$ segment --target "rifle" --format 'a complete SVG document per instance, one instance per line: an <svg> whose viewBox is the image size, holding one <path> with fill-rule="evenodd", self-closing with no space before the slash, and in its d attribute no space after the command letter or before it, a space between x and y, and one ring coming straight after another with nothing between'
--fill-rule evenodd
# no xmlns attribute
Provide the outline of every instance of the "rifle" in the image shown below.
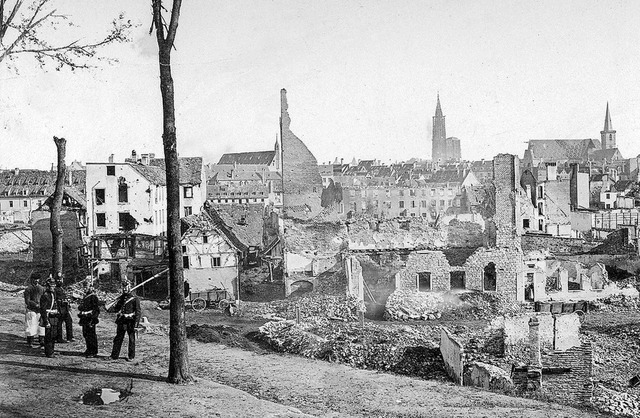
<svg viewBox="0 0 640 418"><path fill-rule="evenodd" d="M155 279L168 272L169 270L168 268L156 274L150 278L131 288L131 292L139 287L143 286L145 284L150 281ZM114 306L118 299L118 298L115 299L105 304L105 307L108 312L113 306Z"/></svg>

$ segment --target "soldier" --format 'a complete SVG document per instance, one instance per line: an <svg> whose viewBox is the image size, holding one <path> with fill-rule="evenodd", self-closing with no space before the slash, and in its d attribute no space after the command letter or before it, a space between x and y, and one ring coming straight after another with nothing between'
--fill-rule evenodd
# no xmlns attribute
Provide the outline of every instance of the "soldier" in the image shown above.
<svg viewBox="0 0 640 418"><path fill-rule="evenodd" d="M34 337L38 336L39 341L41 346L44 346L44 337L45 329L39 326L40 320L40 298L44 292L44 288L40 284L41 275L37 273L32 273L30 277L30 285L24 290L24 297L26 310L25 315L25 331L27 343L30 347L33 344Z"/></svg>
<svg viewBox="0 0 640 418"><path fill-rule="evenodd" d="M44 347L46 357L53 357L54 355L55 342L57 330L57 326L59 313L58 312L55 294L55 282L50 276L46 281L45 286L46 288L40 299L40 320L41 326L45 328Z"/></svg>
<svg viewBox="0 0 640 418"><path fill-rule="evenodd" d="M96 294L90 277L89 277L85 283L85 295L78 307L78 315L80 319L79 323L82 326L83 334L86 344L86 351L82 354L88 357L96 357L98 353L98 344L96 330L96 325L99 321L98 317L100 312L99 306L100 302Z"/></svg>
<svg viewBox="0 0 640 418"><path fill-rule="evenodd" d="M132 361L135 357L135 330L139 325L140 318L141 314L140 301L131 291L130 282L123 282L123 293L112 308L112 312L117 312L116 325L117 323L117 332L113 342L113 348L110 358L114 360L118 359L125 332L127 333L129 338L128 349L128 354L127 361Z"/></svg>
<svg viewBox="0 0 640 418"><path fill-rule="evenodd" d="M57 273L56 284L56 298L58 305L59 314L56 343L63 343L76 341L73 337L73 323L70 311L70 307L69 300L63 286L63 279L61 273ZM63 337L63 324L66 331L66 341Z"/></svg>

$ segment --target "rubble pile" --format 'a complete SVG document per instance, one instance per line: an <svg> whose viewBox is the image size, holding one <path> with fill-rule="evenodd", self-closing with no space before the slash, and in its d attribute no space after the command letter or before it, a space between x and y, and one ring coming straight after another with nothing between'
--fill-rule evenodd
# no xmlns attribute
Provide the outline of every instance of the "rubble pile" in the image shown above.
<svg viewBox="0 0 640 418"><path fill-rule="evenodd" d="M417 292L413 290L397 290L387 300L385 315L385 320L430 320L439 319L450 320L489 319L499 316L511 316L521 313L526 309L519 303L509 300L500 295L478 292L453 293L449 292L440 293L430 292Z"/></svg>
<svg viewBox="0 0 640 418"><path fill-rule="evenodd" d="M446 378L443 361L437 344L431 340L429 336L420 330L410 327L396 327L390 328L368 323L363 327L357 324L331 321L324 319L311 321L296 325L294 321L268 322L259 329L262 339L276 350L318 359L342 363L358 368L387 371L426 378Z"/></svg>
<svg viewBox="0 0 640 418"><path fill-rule="evenodd" d="M253 343L243 336L239 329L225 325L211 325L205 324L201 325L193 324L190 326L186 327L187 338L194 339L200 342L207 343L221 343L231 347L236 347L246 349L253 349L254 347Z"/></svg>
<svg viewBox="0 0 640 418"><path fill-rule="evenodd" d="M254 318L254 317L269 318L296 319L299 310L300 320L325 317L347 321L358 320L358 310L361 305L356 298L349 296L335 296L315 294L308 296L302 297L295 299L281 300L269 302L242 302L239 311L239 315Z"/></svg>
<svg viewBox="0 0 640 418"><path fill-rule="evenodd" d="M637 297L630 296L623 294L613 295L606 298L598 299L590 302L589 309L605 312L614 312L640 309L640 299Z"/></svg>
<svg viewBox="0 0 640 418"><path fill-rule="evenodd" d="M432 320L440 318L442 316L441 312L446 304L443 295L439 293L425 292L418 292L411 290L397 290L388 297L384 316L385 320Z"/></svg>
<svg viewBox="0 0 640 418"><path fill-rule="evenodd" d="M596 390L592 399L592 404L598 411L620 417L636 417L640 416L640 397L633 395L604 388L599 386Z"/></svg>

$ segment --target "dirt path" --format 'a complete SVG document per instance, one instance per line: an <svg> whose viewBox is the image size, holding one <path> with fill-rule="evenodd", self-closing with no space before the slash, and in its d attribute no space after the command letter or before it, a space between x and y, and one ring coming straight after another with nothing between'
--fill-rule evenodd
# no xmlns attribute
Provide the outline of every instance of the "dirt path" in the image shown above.
<svg viewBox="0 0 640 418"><path fill-rule="evenodd" d="M499 395L449 384L354 369L345 366L296 357L190 341L189 347L192 372L200 380L194 385L176 386L163 383L168 359L168 342L162 326L140 336L136 361L131 363L121 360L113 362L104 359L110 349L114 326L110 315L102 315L98 330L102 358L86 359L77 355L84 350L82 339L75 343L56 346L65 352L53 359L46 359L40 350L26 347L22 334L23 306L21 298L0 296L0 416L23 417L39 416L116 417L129 413L135 416L301 417L309 415L323 417L461 417L472 416L495 417L591 417L596 415L564 406ZM79 403L82 393L93 387L131 388L132 394L124 401L104 406L87 406ZM167 312L151 312L150 322L166 322ZM191 317L199 322L204 317Z"/></svg>

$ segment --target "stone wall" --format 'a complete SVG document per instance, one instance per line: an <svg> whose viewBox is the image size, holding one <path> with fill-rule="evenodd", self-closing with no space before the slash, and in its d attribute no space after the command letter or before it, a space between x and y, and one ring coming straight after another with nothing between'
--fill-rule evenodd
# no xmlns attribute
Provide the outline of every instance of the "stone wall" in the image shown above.
<svg viewBox="0 0 640 418"><path fill-rule="evenodd" d="M449 330L442 326L440 344L440 351L442 355L447 373L452 380L456 383L462 385L463 383L464 360L465 356L463 345L451 334Z"/></svg>
<svg viewBox="0 0 640 418"><path fill-rule="evenodd" d="M577 238L557 237L557 236L533 234L526 234L521 236L521 244L523 252L526 253L533 251L547 250L553 254L575 254L587 252L596 246L595 244L588 243L582 239Z"/></svg>
<svg viewBox="0 0 640 418"><path fill-rule="evenodd" d="M288 106L286 94L286 89L281 89L281 116L280 120L282 151L283 204L283 209L286 216L301 219L309 219L320 213L321 207L322 179L318 169L317 160L307 147L290 129L291 120L288 111Z"/></svg>
<svg viewBox="0 0 640 418"><path fill-rule="evenodd" d="M431 272L431 291L445 291L450 290L450 266L444 254L439 251L420 251L410 253L407 259L405 268L399 271L396 275L396 289L400 289L417 290L417 284L416 274L419 272Z"/></svg>
<svg viewBox="0 0 640 418"><path fill-rule="evenodd" d="M485 291L484 284L484 269L491 262L495 264L496 274L496 292L513 300L517 299L519 283L521 285L522 280L523 261L522 252L516 247L506 247L502 248L480 248L471 255L464 264L463 267L466 273L466 288Z"/></svg>
<svg viewBox="0 0 640 418"><path fill-rule="evenodd" d="M593 346L588 343L563 351L556 351L549 353L543 353L542 358L543 369L542 378L542 392L553 400L566 404L588 405L593 394L594 385L592 380L593 370Z"/></svg>

